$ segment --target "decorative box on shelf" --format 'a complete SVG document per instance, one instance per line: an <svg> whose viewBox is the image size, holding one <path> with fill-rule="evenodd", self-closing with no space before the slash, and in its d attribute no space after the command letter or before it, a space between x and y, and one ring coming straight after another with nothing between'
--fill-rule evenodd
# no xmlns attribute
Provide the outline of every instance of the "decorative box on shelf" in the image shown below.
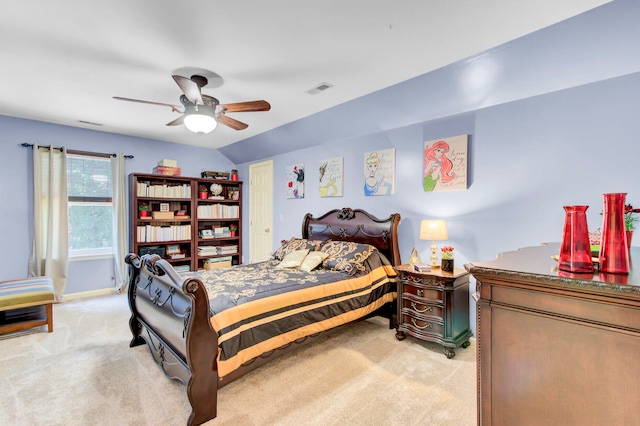
<svg viewBox="0 0 640 426"><path fill-rule="evenodd" d="M158 162L158 166L162 166L166 167L177 168L177 161L175 160L167 159L163 159Z"/></svg>
<svg viewBox="0 0 640 426"><path fill-rule="evenodd" d="M159 220L162 219L174 219L174 213L171 211L167 212L159 211L153 211L152 213L153 219Z"/></svg>
<svg viewBox="0 0 640 426"><path fill-rule="evenodd" d="M170 176L180 176L181 174L181 169L177 167L159 166L157 166L153 168L153 174L159 175Z"/></svg>

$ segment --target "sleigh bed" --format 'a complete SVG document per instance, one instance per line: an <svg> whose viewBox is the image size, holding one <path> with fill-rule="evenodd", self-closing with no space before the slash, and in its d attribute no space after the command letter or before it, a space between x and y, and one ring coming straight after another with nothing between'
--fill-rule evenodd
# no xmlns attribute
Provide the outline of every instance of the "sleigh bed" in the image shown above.
<svg viewBox="0 0 640 426"><path fill-rule="evenodd" d="M127 255L126 262L131 266L128 298L131 311L130 326L133 336L130 347L146 343L154 359L168 376L185 384L192 411L188 420L188 425L198 425L216 417L218 389L279 356L297 348L323 331L375 315L387 316L392 326L396 294L395 273L392 267L401 264L396 231L401 217L397 213L382 221L360 209L342 208L317 217L308 214L303 218L301 239L292 239L275 252L273 260L217 270L177 274L170 264L156 255ZM305 261L321 252L322 261L316 268L306 272L298 268L288 268L290 260L308 250Z"/></svg>

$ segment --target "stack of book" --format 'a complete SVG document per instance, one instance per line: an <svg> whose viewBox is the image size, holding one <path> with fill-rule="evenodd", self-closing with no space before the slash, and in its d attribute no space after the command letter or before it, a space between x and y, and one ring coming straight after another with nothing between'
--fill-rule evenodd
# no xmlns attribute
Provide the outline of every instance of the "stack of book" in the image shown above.
<svg viewBox="0 0 640 426"><path fill-rule="evenodd" d="M217 253L220 254L233 254L238 252L238 245L222 245L217 247Z"/></svg>
<svg viewBox="0 0 640 426"><path fill-rule="evenodd" d="M205 257L219 254L216 246L199 246L198 249L198 256L203 257Z"/></svg>

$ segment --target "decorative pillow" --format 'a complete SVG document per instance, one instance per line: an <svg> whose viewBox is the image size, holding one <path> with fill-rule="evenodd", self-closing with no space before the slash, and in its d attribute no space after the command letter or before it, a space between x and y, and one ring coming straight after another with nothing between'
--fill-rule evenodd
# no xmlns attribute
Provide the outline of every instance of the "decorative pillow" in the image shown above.
<svg viewBox="0 0 640 426"><path fill-rule="evenodd" d="M329 254L321 251L312 251L307 254L299 268L306 272L310 272L316 268L317 266L321 264L323 260L329 256Z"/></svg>
<svg viewBox="0 0 640 426"><path fill-rule="evenodd" d="M300 239L293 237L285 243L275 251L272 255L272 259L277 260L283 260L286 255L291 252L297 250L301 250L306 249L310 251L318 251L323 242L318 240L314 240Z"/></svg>
<svg viewBox="0 0 640 426"><path fill-rule="evenodd" d="M299 268L305 258L309 252L308 248L303 250L296 250L291 252L287 254L284 258L277 266L277 268Z"/></svg>
<svg viewBox="0 0 640 426"><path fill-rule="evenodd" d="M371 245L345 241L332 241L325 244L321 247L320 251L329 255L323 262L323 266L327 269L344 272L350 275L365 270L364 263L367 258L377 249Z"/></svg>

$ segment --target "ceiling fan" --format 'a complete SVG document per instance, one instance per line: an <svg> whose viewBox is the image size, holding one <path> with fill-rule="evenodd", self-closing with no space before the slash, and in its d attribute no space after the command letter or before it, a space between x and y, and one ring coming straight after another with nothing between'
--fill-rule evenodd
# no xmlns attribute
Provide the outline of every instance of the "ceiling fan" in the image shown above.
<svg viewBox="0 0 640 426"><path fill-rule="evenodd" d="M236 130L242 130L248 128L247 124L227 116L226 113L264 111L269 111L271 107L269 103L263 100L224 104L220 104L218 99L208 95L202 94L201 89L208 84L207 78L200 75L193 75L189 78L178 75L172 75L174 80L183 92L179 99L183 107L176 105L114 96L114 99L169 107L175 112L183 115L165 125L174 126L184 124L186 128L195 133L209 133L215 129L218 123L225 125Z"/></svg>

